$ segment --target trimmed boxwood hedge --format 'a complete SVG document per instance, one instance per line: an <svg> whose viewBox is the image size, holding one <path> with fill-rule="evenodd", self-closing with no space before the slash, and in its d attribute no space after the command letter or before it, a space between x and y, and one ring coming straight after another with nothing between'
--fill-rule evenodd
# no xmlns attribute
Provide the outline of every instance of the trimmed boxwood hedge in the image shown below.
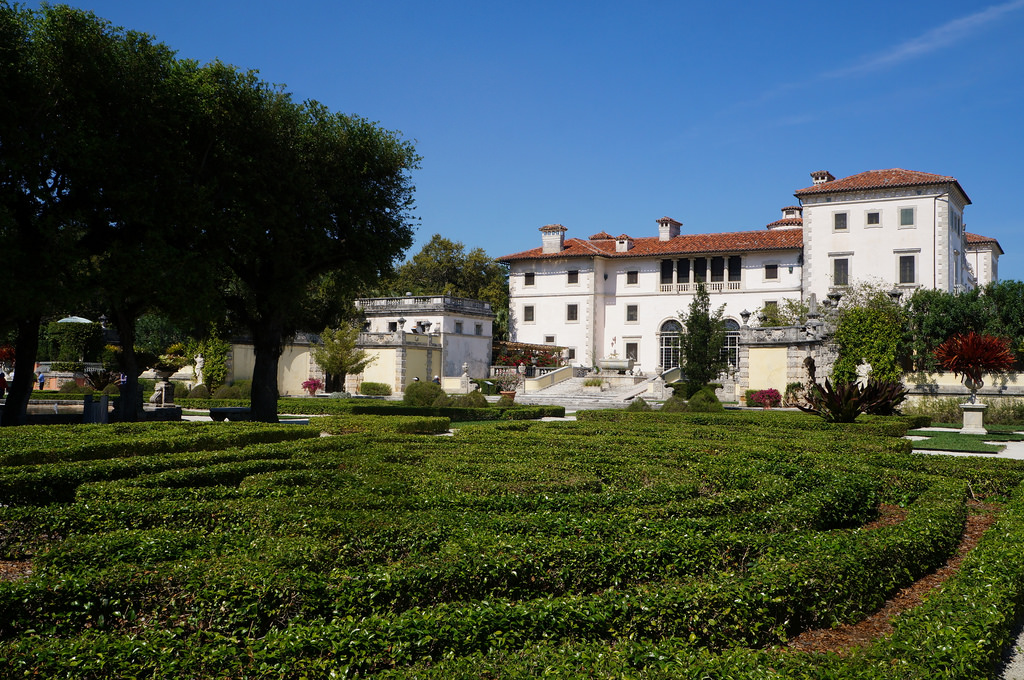
<svg viewBox="0 0 1024 680"><path fill-rule="evenodd" d="M569 677L987 677L1010 636L1024 593L1024 462L911 455L898 436L908 422L881 418L838 428L801 414L752 413L588 416L577 422L506 422L463 427L451 438L397 431L440 432L448 418L344 414L318 419L312 437L261 441L245 438L297 426L202 425L221 436L206 450L174 450L195 435L194 424L137 425L123 431L82 427L43 430L45 445L20 432L0 446L13 460L44 449L90 452L84 459L0 467L0 559L34 559L31 577L0 584L0 663L13 677L317 677L376 674L382 677L525 677L541 674ZM900 618L895 635L846 657L780 651L782 643L804 629L858 621L898 590L945 561L957 548L971 494L1006 501L1003 514L955 579L921 608ZM901 524L865 531L883 503L901 503L908 513ZM139 456L121 438L137 442Z"/></svg>

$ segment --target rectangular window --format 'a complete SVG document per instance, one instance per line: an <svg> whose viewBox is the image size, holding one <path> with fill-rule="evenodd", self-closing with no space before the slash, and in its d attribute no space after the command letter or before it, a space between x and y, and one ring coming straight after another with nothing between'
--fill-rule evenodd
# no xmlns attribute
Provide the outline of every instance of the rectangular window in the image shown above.
<svg viewBox="0 0 1024 680"><path fill-rule="evenodd" d="M626 281L627 285L634 285L638 284L638 271L627 271L626 276Z"/></svg>
<svg viewBox="0 0 1024 680"><path fill-rule="evenodd" d="M770 315L774 317L778 315L778 302L773 300L769 300L764 302L764 309L765 313Z"/></svg>
<svg viewBox="0 0 1024 680"><path fill-rule="evenodd" d="M833 260L833 286L845 286L849 285L849 260L846 258L837 258Z"/></svg>
<svg viewBox="0 0 1024 680"><path fill-rule="evenodd" d="M388 328L389 332L397 332L398 328L398 326L397 322L389 322L388 324Z"/></svg>
<svg viewBox="0 0 1024 680"><path fill-rule="evenodd" d="M463 322L461 321L456 321L455 324L455 333L458 334L462 334L463 332Z"/></svg>
<svg viewBox="0 0 1024 680"><path fill-rule="evenodd" d="M899 226L902 228L915 227L915 215L916 209L912 207L899 208Z"/></svg>
<svg viewBox="0 0 1024 680"><path fill-rule="evenodd" d="M916 283L915 261L916 259L914 255L904 255L899 257L899 284L912 284Z"/></svg>
<svg viewBox="0 0 1024 680"><path fill-rule="evenodd" d="M567 348L568 358L570 360L574 360L576 357L576 352L575 348Z"/></svg>
<svg viewBox="0 0 1024 680"><path fill-rule="evenodd" d="M636 361L638 360L638 342L625 342L625 348L626 358Z"/></svg>
<svg viewBox="0 0 1024 680"><path fill-rule="evenodd" d="M711 282L720 282L724 281L725 269L725 261L723 257L711 257Z"/></svg>
<svg viewBox="0 0 1024 680"><path fill-rule="evenodd" d="M848 214L845 212L838 212L833 214L834 222L834 230L839 231L843 231L847 230L847 220Z"/></svg>
<svg viewBox="0 0 1024 680"><path fill-rule="evenodd" d="M728 262L728 281L737 282L741 280L742 262L742 257L737 255L738 256L730 256Z"/></svg>
<svg viewBox="0 0 1024 680"><path fill-rule="evenodd" d="M707 259L702 257L694 259L694 282L705 282L707 279Z"/></svg>
<svg viewBox="0 0 1024 680"><path fill-rule="evenodd" d="M566 308L566 320L571 322L578 321L578 304L568 304Z"/></svg>
<svg viewBox="0 0 1024 680"><path fill-rule="evenodd" d="M579 270L570 270L567 274L567 283L571 285L579 283Z"/></svg>
<svg viewBox="0 0 1024 680"><path fill-rule="evenodd" d="M479 324L475 324L475 335L480 336L484 335L483 334L483 325L478 323Z"/></svg>
<svg viewBox="0 0 1024 680"><path fill-rule="evenodd" d="M544 341L547 344L554 344L555 342L555 336L553 335L546 335Z"/></svg>
<svg viewBox="0 0 1024 680"><path fill-rule="evenodd" d="M523 318L525 323L530 323L534 322L535 313L535 309L533 305L524 306L523 314Z"/></svg>
<svg viewBox="0 0 1024 680"><path fill-rule="evenodd" d="M535 283L535 272L526 272L524 275L524 286L533 286Z"/></svg>
<svg viewBox="0 0 1024 680"><path fill-rule="evenodd" d="M673 284L674 264L673 260L662 260L660 266L660 283L663 284Z"/></svg>
<svg viewBox="0 0 1024 680"><path fill-rule="evenodd" d="M766 264L764 268L764 276L765 280L778 280L778 264Z"/></svg>
<svg viewBox="0 0 1024 680"><path fill-rule="evenodd" d="M876 211L870 211L866 213L866 225L870 227L873 226L880 226L880 212Z"/></svg>
<svg viewBox="0 0 1024 680"><path fill-rule="evenodd" d="M626 310L626 322L638 322L638 305L627 305Z"/></svg>
<svg viewBox="0 0 1024 680"><path fill-rule="evenodd" d="M679 259L677 262L677 281L680 283L690 283L690 259Z"/></svg>

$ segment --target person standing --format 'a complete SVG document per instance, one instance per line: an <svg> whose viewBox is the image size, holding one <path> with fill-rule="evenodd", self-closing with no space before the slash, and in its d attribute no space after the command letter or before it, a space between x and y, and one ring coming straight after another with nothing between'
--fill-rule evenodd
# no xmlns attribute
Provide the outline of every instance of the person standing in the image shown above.
<svg viewBox="0 0 1024 680"><path fill-rule="evenodd" d="M0 399L4 399L8 385L8 383L4 372L0 372Z"/></svg>
<svg viewBox="0 0 1024 680"><path fill-rule="evenodd" d="M38 378L39 390L42 391L44 387L45 381L45 374L41 372L38 374Z"/></svg>

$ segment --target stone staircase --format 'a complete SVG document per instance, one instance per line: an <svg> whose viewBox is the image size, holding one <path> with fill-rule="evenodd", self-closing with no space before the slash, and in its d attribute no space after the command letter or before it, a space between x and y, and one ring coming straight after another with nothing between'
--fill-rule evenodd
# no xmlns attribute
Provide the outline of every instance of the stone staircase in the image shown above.
<svg viewBox="0 0 1024 680"><path fill-rule="evenodd" d="M592 409L625 408L638 395L647 391L647 382L610 389L602 392L597 392L584 389L584 378L571 378L544 389L525 393L516 393L516 403L535 405L563 405L569 410Z"/></svg>

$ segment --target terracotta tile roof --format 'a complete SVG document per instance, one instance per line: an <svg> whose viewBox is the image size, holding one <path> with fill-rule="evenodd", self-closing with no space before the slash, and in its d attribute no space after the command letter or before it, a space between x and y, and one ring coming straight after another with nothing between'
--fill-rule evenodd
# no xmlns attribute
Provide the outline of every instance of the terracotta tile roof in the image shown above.
<svg viewBox="0 0 1024 680"><path fill-rule="evenodd" d="M588 240L614 240L613 236L604 231L602 231L590 236Z"/></svg>
<svg viewBox="0 0 1024 680"><path fill-rule="evenodd" d="M803 226L803 219L798 217L799 218L783 218L770 223L766 225L768 228L792 226Z"/></svg>
<svg viewBox="0 0 1024 680"><path fill-rule="evenodd" d="M641 237L632 239L633 247L625 252L615 252L615 240L586 240L571 238L565 240L563 250L559 253L544 254L541 247L496 258L502 262L508 262L525 260L599 256L613 258L647 257L670 255L736 253L756 251L793 250L802 248L802 230L796 229L765 230L706 234L682 235L663 242L657 237Z"/></svg>
<svg viewBox="0 0 1024 680"><path fill-rule="evenodd" d="M974 245L991 244L995 244L1001 254L1004 252L1001 246L995 238L974 234L969 232L965 232L965 239L968 246Z"/></svg>
<svg viewBox="0 0 1024 680"><path fill-rule="evenodd" d="M952 177L895 168L891 169L869 171L800 189L793 194L797 197L814 194L833 193L893 187L904 187L943 184L951 183L955 184L969 205L970 199L960 186L956 179Z"/></svg>

